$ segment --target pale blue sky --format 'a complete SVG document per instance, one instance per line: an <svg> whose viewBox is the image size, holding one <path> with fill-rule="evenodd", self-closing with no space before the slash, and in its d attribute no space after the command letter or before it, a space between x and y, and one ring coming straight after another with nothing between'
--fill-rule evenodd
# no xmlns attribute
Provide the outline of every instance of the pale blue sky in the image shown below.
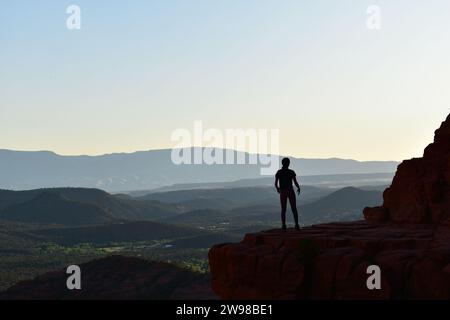
<svg viewBox="0 0 450 320"><path fill-rule="evenodd" d="M450 4L449 0L409 1L322 0L316 1L283 0L123 1L41 1L5 0L0 5L0 148L23 150L50 150L63 154L101 154L173 147L170 135L177 128L192 128L194 120L202 120L206 128L231 128L280 129L281 153L301 157L338 157L362 160L399 160L421 155L423 149L432 139L434 131L450 111ZM82 12L82 30L69 32L66 27L66 7L71 4L80 5ZM382 9L382 27L379 32L366 29L367 6L377 4Z"/></svg>

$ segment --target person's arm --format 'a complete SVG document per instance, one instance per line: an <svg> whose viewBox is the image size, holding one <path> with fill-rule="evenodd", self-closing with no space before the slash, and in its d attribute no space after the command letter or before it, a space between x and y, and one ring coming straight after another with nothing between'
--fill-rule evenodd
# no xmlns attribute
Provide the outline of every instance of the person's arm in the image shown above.
<svg viewBox="0 0 450 320"><path fill-rule="evenodd" d="M279 189L278 184L279 178L277 174L275 177L275 187L278 193L280 193L280 187Z"/></svg>
<svg viewBox="0 0 450 320"><path fill-rule="evenodd" d="M296 176L294 176L293 180L295 185L297 188L297 193L300 194L301 188L300 190L300 186L297 180Z"/></svg>

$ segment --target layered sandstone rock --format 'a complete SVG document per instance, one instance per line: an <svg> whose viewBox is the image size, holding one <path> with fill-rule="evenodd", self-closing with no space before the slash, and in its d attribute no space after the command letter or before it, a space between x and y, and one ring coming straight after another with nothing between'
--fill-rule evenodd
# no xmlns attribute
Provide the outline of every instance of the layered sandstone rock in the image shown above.
<svg viewBox="0 0 450 320"><path fill-rule="evenodd" d="M283 233L279 230L273 230L247 235L241 243L217 245L211 249L209 255L213 290L223 299L365 299L450 298L450 232L447 226L436 227L429 225L413 225L375 224L362 221L350 223L339 223L318 225L303 229L299 232L293 230ZM381 290L369 290L366 284L368 278L367 269L371 265L378 265L381 269Z"/></svg>
<svg viewBox="0 0 450 320"><path fill-rule="evenodd" d="M382 206L363 210L366 221L317 225L297 231L290 230L285 234L278 229L247 235L241 243L216 245L210 250L209 255L213 290L221 297L227 299L450 299L450 115L436 132L434 143L426 148L423 158L404 161L399 167L392 184L384 193L384 202ZM366 283L369 276L366 268L372 264L381 268L381 290L369 290Z"/></svg>

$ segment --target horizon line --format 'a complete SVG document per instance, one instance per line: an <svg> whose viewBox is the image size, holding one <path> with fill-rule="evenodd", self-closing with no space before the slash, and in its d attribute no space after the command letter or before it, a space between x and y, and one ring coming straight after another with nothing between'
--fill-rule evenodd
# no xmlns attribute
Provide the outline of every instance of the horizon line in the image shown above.
<svg viewBox="0 0 450 320"><path fill-rule="evenodd" d="M155 149L139 150L128 152L115 152L99 154L64 154L49 150L19 150L4 148L0 148L0 152L3 151L23 153L50 153L62 157L102 157L114 155L130 155L139 153L150 152L167 151L183 149L208 148L203 146L189 146L191 147L173 148L165 148ZM359 160L357 159L333 156L323 158L307 157L299 157L291 155L285 155L275 154L275 156L282 157L287 157L300 160L300 159L309 160L334 160L332 159L341 160L361 162L391 162L400 163L405 159L399 160ZM231 150L234 152L242 152L251 155L257 155L262 153L251 153L247 151L240 150L227 148L212 147L210 148L225 150ZM274 155L273 153L268 155Z"/></svg>

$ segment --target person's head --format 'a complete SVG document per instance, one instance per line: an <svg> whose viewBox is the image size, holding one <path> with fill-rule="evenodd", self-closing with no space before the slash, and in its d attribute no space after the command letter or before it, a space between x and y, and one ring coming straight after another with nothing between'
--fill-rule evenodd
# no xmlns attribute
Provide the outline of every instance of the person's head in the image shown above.
<svg viewBox="0 0 450 320"><path fill-rule="evenodd" d="M283 168L288 168L290 164L290 162L289 158L283 158L282 160L282 164Z"/></svg>

